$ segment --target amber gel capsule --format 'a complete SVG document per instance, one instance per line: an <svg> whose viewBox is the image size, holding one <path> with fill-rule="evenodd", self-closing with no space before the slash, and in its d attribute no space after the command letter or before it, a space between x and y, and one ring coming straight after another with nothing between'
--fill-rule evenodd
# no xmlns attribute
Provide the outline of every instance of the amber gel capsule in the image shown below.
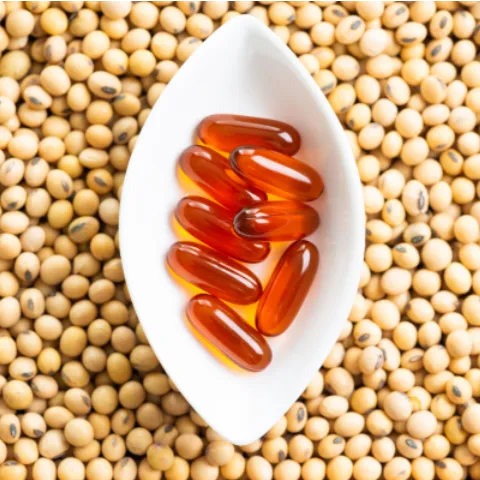
<svg viewBox="0 0 480 480"><path fill-rule="evenodd" d="M295 201L266 201L243 209L234 217L234 228L236 233L243 238L255 241L289 241L298 240L312 233L318 228L320 221L318 214L315 209L305 204Z"/></svg>
<svg viewBox="0 0 480 480"><path fill-rule="evenodd" d="M170 248L167 255L167 263L174 272L185 280L202 289L228 302L247 305L255 302L261 297L262 287L257 277L247 268L223 254L203 245L192 242L176 242Z"/></svg>
<svg viewBox="0 0 480 480"><path fill-rule="evenodd" d="M250 205L263 200L267 198L265 193L253 187L249 186L232 171L226 158L221 155L210 148L197 145L193 145L186 149L182 154L179 160L180 166L187 176L196 183L207 193L213 198L226 207L232 210L237 211L245 206Z"/></svg>
<svg viewBox="0 0 480 480"><path fill-rule="evenodd" d="M250 184L262 190L287 199L303 201L312 201L319 197L323 191L323 182L319 174L309 165L297 159L275 151L246 146L236 148L230 155L230 163L232 168L236 173Z"/></svg>
<svg viewBox="0 0 480 480"><path fill-rule="evenodd" d="M310 242L303 240L292 244L284 253L275 268L257 308L256 319L257 329L266 336L275 336L281 334L291 325L302 305L312 283L318 267L319 257L317 248Z"/></svg>
<svg viewBox="0 0 480 480"><path fill-rule="evenodd" d="M265 259L271 249L267 243L256 243L242 238L235 234L233 228L234 213L218 204L208 199L196 196L190 196L182 199L178 204L175 211L175 215L179 223L191 234L200 240L213 248L241 261L249 263L257 263Z"/></svg>
<svg viewBox="0 0 480 480"><path fill-rule="evenodd" d="M279 121L264 118L240 115L222 114L217 114L209 116L202 120L198 128L198 135L201 141L218 149L228 152L241 145L252 145L275 150L290 155L294 155L300 148L301 142L300 135L296 129L289 124Z"/></svg>
<svg viewBox="0 0 480 480"><path fill-rule="evenodd" d="M266 368L271 361L272 353L268 344L262 336L239 316L235 311L213 296L204 294L199 294L188 302L186 310L188 321L200 334L227 357L240 367L250 371L257 372Z"/></svg>

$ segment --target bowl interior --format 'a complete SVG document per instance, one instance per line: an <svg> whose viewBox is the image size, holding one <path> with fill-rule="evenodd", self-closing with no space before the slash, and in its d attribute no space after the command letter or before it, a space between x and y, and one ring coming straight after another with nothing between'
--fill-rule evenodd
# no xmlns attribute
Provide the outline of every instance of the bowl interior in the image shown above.
<svg viewBox="0 0 480 480"><path fill-rule="evenodd" d="M148 338L163 367L198 413L216 430L234 443L245 444L259 437L282 415L301 393L323 361L338 336L350 309L359 279L364 239L364 218L360 184L349 145L335 116L319 89L294 56L275 35L253 18L245 16L233 20L216 32L182 68L162 94L143 129L130 162L122 196L120 232L122 258L131 297ZM182 150L192 143L194 129L202 118L213 113L234 113L268 117L289 122L301 132L303 146L297 156L315 167L324 178L325 190L322 198L312 204L321 213L321 228L310 238L320 251L320 267L310 292L295 322L282 336L269 340L273 353L273 362L264 372L247 374L228 367L214 356L193 336L184 319L184 307L194 290L184 288L171 277L165 266L165 255L170 245L179 238L187 238L172 221L172 213L177 202L187 193L201 193L195 186L179 177L176 161ZM277 245L272 255L262 264L254 266L264 285L275 261L287 245ZM254 308L237 310L251 321Z"/></svg>

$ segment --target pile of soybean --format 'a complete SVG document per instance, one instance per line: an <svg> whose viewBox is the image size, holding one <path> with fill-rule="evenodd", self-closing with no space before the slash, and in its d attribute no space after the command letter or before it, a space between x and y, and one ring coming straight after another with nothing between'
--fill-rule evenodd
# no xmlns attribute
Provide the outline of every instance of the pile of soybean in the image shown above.
<svg viewBox="0 0 480 480"><path fill-rule="evenodd" d="M339 2L163 1L153 2L13 1L0 4L0 480L134 480L213 480L218 479L287 480L377 480L480 479L480 161L480 62L476 60L480 41L480 2ZM328 99L346 130L364 187L367 247L358 296L339 340L300 398L264 437L240 449L219 437L190 406L163 370L150 347L130 301L118 249L118 215L124 177L136 139L154 103L182 64L218 26L245 12L257 17L290 46Z"/></svg>

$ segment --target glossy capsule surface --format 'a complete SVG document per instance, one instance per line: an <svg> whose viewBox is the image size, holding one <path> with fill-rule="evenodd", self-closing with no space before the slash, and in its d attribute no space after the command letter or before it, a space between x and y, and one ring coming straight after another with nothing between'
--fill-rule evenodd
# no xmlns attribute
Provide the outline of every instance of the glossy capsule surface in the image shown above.
<svg viewBox="0 0 480 480"><path fill-rule="evenodd" d="M207 147L194 145L187 148L180 157L179 162L180 166L184 173L214 199L229 209L237 211L245 206L267 199L266 194L254 187L249 186L235 174L229 165L228 160L217 152Z"/></svg>
<svg viewBox="0 0 480 480"><path fill-rule="evenodd" d="M318 227L320 223L320 219L318 213L310 206L297 201L266 201L243 209L234 217L234 228L236 233L243 238L253 241L291 241L298 240L314 232Z"/></svg>
<svg viewBox="0 0 480 480"><path fill-rule="evenodd" d="M211 295L199 294L188 302L186 310L188 321L200 334L227 357L240 367L253 372L258 372L267 367L271 360L272 353L268 344L260 334L240 317L237 313L224 303Z"/></svg>
<svg viewBox="0 0 480 480"><path fill-rule="evenodd" d="M275 150L289 155L293 155L299 150L301 143L300 135L294 127L284 122L258 117L226 114L217 114L206 117L200 124L198 128L198 135L201 141L218 149L228 152L241 145L252 145Z"/></svg>
<svg viewBox="0 0 480 480"><path fill-rule="evenodd" d="M180 277L207 292L229 302L247 305L255 302L261 297L262 287L257 277L245 267L227 256L208 247L192 242L176 242L170 248L167 255L167 262L171 269Z"/></svg>
<svg viewBox="0 0 480 480"><path fill-rule="evenodd" d="M252 242L240 237L234 233L233 227L234 213L209 199L196 196L190 196L182 199L177 205L175 211L175 215L179 223L192 235L213 248L241 261L249 263L257 263L265 259L270 250L268 243Z"/></svg>
<svg viewBox="0 0 480 480"><path fill-rule="evenodd" d="M250 184L264 191L287 199L303 201L312 201L319 197L323 191L323 181L319 174L309 165L293 157L275 151L247 146L235 148L230 155L230 165L235 172Z"/></svg>
<svg viewBox="0 0 480 480"><path fill-rule="evenodd" d="M284 332L293 322L305 299L313 281L318 267L319 257L317 248L310 242L303 240L292 244L281 257L272 274L257 308L256 319L256 325L259 332L267 336L275 336Z"/></svg>

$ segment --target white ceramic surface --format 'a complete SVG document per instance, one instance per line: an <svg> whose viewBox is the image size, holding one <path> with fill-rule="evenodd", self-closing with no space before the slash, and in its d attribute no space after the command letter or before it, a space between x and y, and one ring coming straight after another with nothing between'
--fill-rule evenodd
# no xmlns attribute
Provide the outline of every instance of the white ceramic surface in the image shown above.
<svg viewBox="0 0 480 480"><path fill-rule="evenodd" d="M160 97L144 126L129 164L122 195L120 218L121 255L131 298L149 341L164 368L193 407L217 432L235 444L247 444L263 435L301 394L337 339L351 308L360 276L364 245L364 217L362 191L353 156L340 124L319 88L294 55L270 30L253 17L244 15L231 20L210 37L205 43L182 67ZM313 165L322 174L326 187L322 198L313 204L320 211L322 226L311 238L320 250L320 268L310 292L295 322L283 335L269 340L273 353L273 361L263 373L251 374L229 368L208 352L192 334L184 319L184 308L189 296L170 276L165 266L165 255L170 245L179 238L172 227L172 210L186 191L179 185L176 161L182 150L192 143L194 129L202 118L212 113L233 113L268 117L289 122L300 131L303 144L297 156ZM265 285L265 269L272 269L272 257L278 257L285 246L279 246L267 261L269 266L257 264L254 268ZM200 193L193 188L187 193Z"/></svg>

